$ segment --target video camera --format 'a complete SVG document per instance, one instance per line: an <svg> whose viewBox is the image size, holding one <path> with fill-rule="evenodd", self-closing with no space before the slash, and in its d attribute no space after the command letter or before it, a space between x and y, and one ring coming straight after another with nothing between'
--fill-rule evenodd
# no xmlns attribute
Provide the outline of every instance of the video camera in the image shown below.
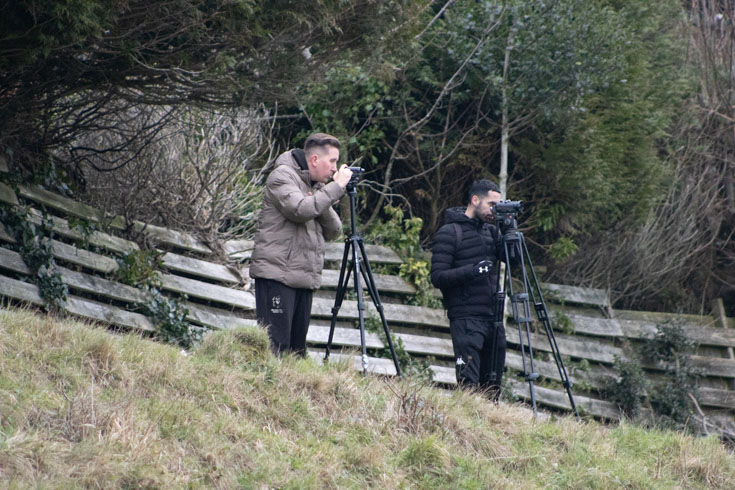
<svg viewBox="0 0 735 490"><path fill-rule="evenodd" d="M351 178L347 186L349 188L354 188L361 178L366 169L359 167L351 167L347 167L353 172Z"/></svg>
<svg viewBox="0 0 735 490"><path fill-rule="evenodd" d="M493 206L492 210L494 218L498 227L501 231L505 231L507 229L514 229L517 225L516 219L523 209L522 201L517 201L505 200L499 202Z"/></svg>

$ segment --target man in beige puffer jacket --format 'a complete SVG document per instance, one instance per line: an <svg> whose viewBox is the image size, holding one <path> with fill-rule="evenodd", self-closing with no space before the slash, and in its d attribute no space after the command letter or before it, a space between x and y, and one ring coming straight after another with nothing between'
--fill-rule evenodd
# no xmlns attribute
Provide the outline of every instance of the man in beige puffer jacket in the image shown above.
<svg viewBox="0 0 735 490"><path fill-rule="evenodd" d="M255 279L256 315L260 324L268 328L272 349L277 355L290 351L304 356L311 309L313 290L320 288L326 241L336 239L341 234L341 221L332 206L343 196L352 174L345 164L337 171L340 143L335 137L322 133L315 133L308 137L302 150L296 149L285 152L278 157L275 168L268 176L249 274Z"/></svg>

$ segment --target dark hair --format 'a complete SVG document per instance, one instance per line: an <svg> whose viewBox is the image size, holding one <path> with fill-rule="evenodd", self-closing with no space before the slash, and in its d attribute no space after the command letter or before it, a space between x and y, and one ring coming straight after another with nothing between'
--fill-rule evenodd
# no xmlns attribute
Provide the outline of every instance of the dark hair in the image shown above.
<svg viewBox="0 0 735 490"><path fill-rule="evenodd" d="M492 191L500 193L500 189L495 183L491 181L486 179L482 179L473 182L469 189L468 194L468 203L471 203L473 196L486 196L488 192Z"/></svg>
<svg viewBox="0 0 735 490"><path fill-rule="evenodd" d="M304 144L304 149L305 153L310 154L314 149L318 147L331 146L338 149L341 147L339 140L335 137L325 133L315 133L308 136Z"/></svg>

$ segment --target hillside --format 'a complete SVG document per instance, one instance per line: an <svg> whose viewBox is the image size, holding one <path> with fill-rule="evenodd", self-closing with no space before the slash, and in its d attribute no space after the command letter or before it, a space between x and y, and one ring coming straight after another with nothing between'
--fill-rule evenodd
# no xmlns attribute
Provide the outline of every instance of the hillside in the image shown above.
<svg viewBox="0 0 735 490"><path fill-rule="evenodd" d="M67 488L79 487L336 488L355 487L488 488L550 487L727 488L735 479L735 455L714 438L696 438L678 433L637 428L627 424L606 427L592 421L578 423L567 417L533 421L527 409L509 404L493 405L477 395L429 388L414 381L360 376L344 363L323 367L310 360L274 359L267 350L267 338L255 327L210 334L196 350L189 353L133 335L119 335L82 323L56 319L27 310L0 309L0 472L4 486Z"/></svg>

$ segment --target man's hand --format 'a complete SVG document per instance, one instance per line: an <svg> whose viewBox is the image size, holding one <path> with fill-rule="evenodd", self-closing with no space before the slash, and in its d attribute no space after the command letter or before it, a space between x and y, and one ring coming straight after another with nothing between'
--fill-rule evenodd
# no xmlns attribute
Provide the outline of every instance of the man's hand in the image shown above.
<svg viewBox="0 0 735 490"><path fill-rule="evenodd" d="M479 262L473 266L473 275L477 277L484 275L489 275L491 270L493 266L493 262L489 260L484 260Z"/></svg>
<svg viewBox="0 0 735 490"><path fill-rule="evenodd" d="M352 172L346 164L343 164L337 172L333 176L333 180L339 184L343 189L347 186L352 176Z"/></svg>

